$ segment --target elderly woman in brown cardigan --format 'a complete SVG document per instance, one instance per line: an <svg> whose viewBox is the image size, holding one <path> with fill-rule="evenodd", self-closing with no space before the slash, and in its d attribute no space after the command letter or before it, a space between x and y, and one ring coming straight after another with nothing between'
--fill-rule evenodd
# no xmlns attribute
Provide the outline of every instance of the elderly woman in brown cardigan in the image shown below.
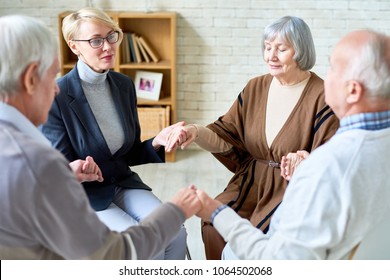
<svg viewBox="0 0 390 280"><path fill-rule="evenodd" d="M250 80L241 92L227 113L206 127L196 124L192 124L179 128L172 132L166 150L170 151L180 146L185 149L192 141L211 153L234 174L227 186L216 198L218 200L234 209L240 216L250 220L252 224L264 232L268 231L270 219L282 200L292 170L296 167L293 160L289 163L285 156L292 152L301 151L294 154L295 164L313 150L328 140L338 128L338 120L324 100L324 87L323 80L310 70L314 66L316 57L314 45L310 29L301 18L286 16L276 21L265 28L263 36L263 57L269 68L269 73ZM220 259L225 242L210 223L202 222L202 235L207 259Z"/></svg>

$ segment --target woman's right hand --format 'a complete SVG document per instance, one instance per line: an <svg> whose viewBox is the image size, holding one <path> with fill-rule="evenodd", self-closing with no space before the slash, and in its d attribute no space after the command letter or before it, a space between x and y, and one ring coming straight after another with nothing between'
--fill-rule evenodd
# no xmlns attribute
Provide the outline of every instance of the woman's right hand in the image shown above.
<svg viewBox="0 0 390 280"><path fill-rule="evenodd" d="M191 125L180 126L182 127L177 127L171 131L168 137L167 143L165 147L165 152L170 152L177 149L179 147L182 149L184 149L190 145L196 138L198 136L198 132L195 126L190 124Z"/></svg>

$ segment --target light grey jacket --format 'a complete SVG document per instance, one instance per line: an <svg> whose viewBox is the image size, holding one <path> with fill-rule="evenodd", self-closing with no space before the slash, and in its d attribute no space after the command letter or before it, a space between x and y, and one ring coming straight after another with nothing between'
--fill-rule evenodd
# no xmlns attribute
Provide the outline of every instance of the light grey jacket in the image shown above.
<svg viewBox="0 0 390 280"><path fill-rule="evenodd" d="M26 118L13 108L0 102L0 176L1 180L0 187L0 259L151 259L164 248L179 231L185 219L184 213L172 203L163 204L138 226L131 227L125 231L120 233L111 231L99 219L90 205L85 192L70 169L67 161L60 152L54 150L40 133Z"/></svg>

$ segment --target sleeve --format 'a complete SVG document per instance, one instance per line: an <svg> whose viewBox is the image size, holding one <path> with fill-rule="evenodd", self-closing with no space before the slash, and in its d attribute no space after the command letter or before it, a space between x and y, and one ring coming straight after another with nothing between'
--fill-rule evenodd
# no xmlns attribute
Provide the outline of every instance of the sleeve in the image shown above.
<svg viewBox="0 0 390 280"><path fill-rule="evenodd" d="M127 231L131 237L137 252L137 258L142 260L147 259L151 259L167 246L170 241L176 236L185 220L185 215L178 207L171 203L166 203L161 205L156 209L145 219L137 226L130 227Z"/></svg>
<svg viewBox="0 0 390 280"><path fill-rule="evenodd" d="M326 259L328 249L338 243L342 237L347 214L342 209L339 193L334 187L337 183L329 181L330 167L321 167L323 161L313 161L311 157L304 162L293 178L288 187L282 203L272 218L270 229L265 235L260 230L252 226L249 221L241 218L230 208L226 208L217 215L214 220L214 226L229 244L239 259Z"/></svg>
<svg viewBox="0 0 390 280"><path fill-rule="evenodd" d="M121 233L110 231L106 225L102 223L90 205L82 187L77 181L64 158L60 157L59 152L57 157L51 156L45 157L45 162L37 163L35 167L35 183L37 191L31 199L30 220L33 230L29 231L30 238L37 240L47 249L66 259L132 259L136 258L149 259L163 249L176 236L185 220L184 213L177 207L169 203L161 206L155 211L138 226L131 227L127 230Z"/></svg>
<svg viewBox="0 0 390 280"><path fill-rule="evenodd" d="M248 151L246 149L245 144L243 112L243 97L245 90L245 88L240 94L227 113L219 118L217 121L208 125L207 128L213 131L226 142L232 145L232 148L224 152L220 153L213 153L213 156L234 173L239 169L244 161L250 156Z"/></svg>
<svg viewBox="0 0 390 280"><path fill-rule="evenodd" d="M58 152L46 152L45 157L34 165L35 174L33 179L37 190L34 194L33 212L32 221L34 230L31 231L31 237L39 241L47 249L67 259L81 259L88 258L97 250L105 245L105 242L112 242L107 239L110 233L108 229L99 219L89 204L87 197L81 185L77 181L65 159L59 156L52 156ZM122 237L116 235L114 243L122 245L116 246L111 245L112 248L116 247L115 258L124 258L124 250L126 243ZM114 254L106 251L107 254Z"/></svg>
<svg viewBox="0 0 390 280"><path fill-rule="evenodd" d="M210 129L200 125L196 124L193 125L197 131L197 135L198 135L194 142L198 145L203 149L210 152L215 153L222 153L228 151L232 148L232 145L227 142L216 134L215 132Z"/></svg>
<svg viewBox="0 0 390 280"><path fill-rule="evenodd" d="M128 165L131 166L135 166L150 163L165 163L165 152L164 147L159 147L161 149L155 150L152 144L154 138L153 138L140 142L136 142L126 157Z"/></svg>

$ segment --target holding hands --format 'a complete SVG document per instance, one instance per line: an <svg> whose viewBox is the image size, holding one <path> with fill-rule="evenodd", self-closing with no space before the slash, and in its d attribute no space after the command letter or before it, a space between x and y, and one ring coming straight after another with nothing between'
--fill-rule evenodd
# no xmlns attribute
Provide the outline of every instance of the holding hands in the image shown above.
<svg viewBox="0 0 390 280"><path fill-rule="evenodd" d="M196 215L202 219L206 221L210 221L211 216L214 211L223 204L219 201L212 198L205 192L201 190L197 190L197 195L202 204L202 208L201 209Z"/></svg>
<svg viewBox="0 0 390 280"><path fill-rule="evenodd" d="M171 202L180 208L184 213L187 219L194 215L196 215L201 218L207 221L210 221L211 215L218 207L222 205L222 203L212 198L205 192L196 188L193 184L187 188L179 190L176 194L171 200Z"/></svg>
<svg viewBox="0 0 390 280"><path fill-rule="evenodd" d="M158 135L154 138L152 144L155 150L159 149L162 146L167 146L167 143L169 139L169 137L174 130L179 129L185 125L185 122L183 121L177 123L167 127L160 131Z"/></svg>
<svg viewBox="0 0 390 280"><path fill-rule="evenodd" d="M187 188L180 189L171 200L171 202L180 208L184 213L187 219L199 212L202 208L202 204L197 195L197 191L195 186L193 185L192 185Z"/></svg>
<svg viewBox="0 0 390 280"><path fill-rule="evenodd" d="M301 162L309 156L309 152L302 150L300 150L295 153L288 153L287 156L283 156L281 162L281 167L280 165L281 171L281 176L287 180L290 180L295 170Z"/></svg>
<svg viewBox="0 0 390 280"><path fill-rule="evenodd" d="M84 182L97 181L102 182L103 178L102 173L98 165L96 164L91 156L87 156L85 160L76 160L70 163L69 164L77 179L80 183Z"/></svg>
<svg viewBox="0 0 390 280"><path fill-rule="evenodd" d="M172 130L168 136L167 142L165 146L166 153L175 150L179 147L182 149L184 149L190 145L197 137L198 136L198 132L195 126L193 125L187 125L183 126L177 127Z"/></svg>

